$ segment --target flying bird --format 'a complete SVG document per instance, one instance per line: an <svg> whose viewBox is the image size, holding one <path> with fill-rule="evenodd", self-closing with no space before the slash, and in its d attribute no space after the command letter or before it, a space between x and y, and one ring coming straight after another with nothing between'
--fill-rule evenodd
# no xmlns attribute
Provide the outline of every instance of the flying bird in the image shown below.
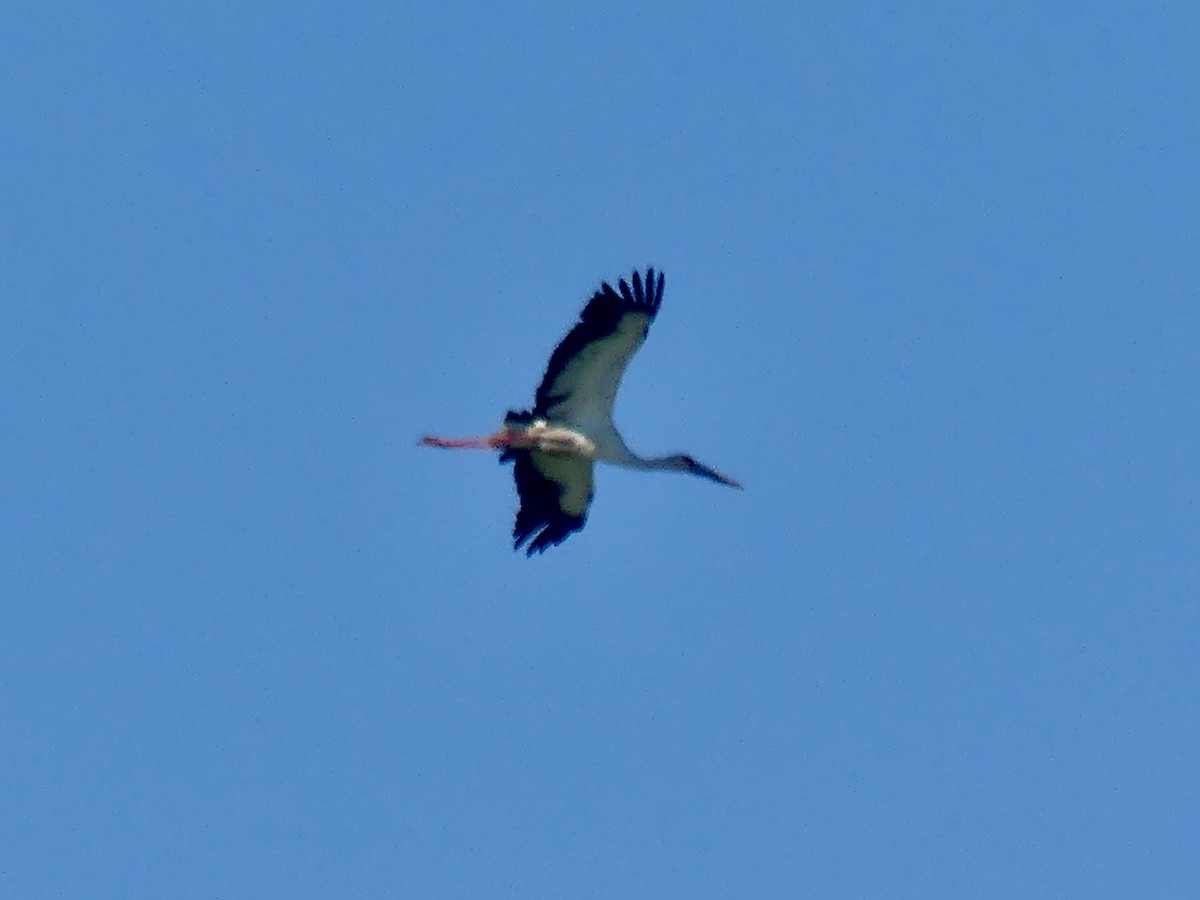
<svg viewBox="0 0 1200 900"><path fill-rule="evenodd" d="M577 322L552 353L531 411L509 411L499 432L476 438L423 437L420 442L424 446L500 450L500 463L512 462L519 503L513 530L514 550L525 548L527 557L545 551L584 527L593 495L593 470L595 461L642 470L671 470L689 473L735 488L743 487L736 481L682 453L646 458L631 452L613 423L613 404L629 360L643 344L660 307L665 278L651 267L644 278L634 270L630 284L620 278L616 290L605 281L585 306Z"/></svg>

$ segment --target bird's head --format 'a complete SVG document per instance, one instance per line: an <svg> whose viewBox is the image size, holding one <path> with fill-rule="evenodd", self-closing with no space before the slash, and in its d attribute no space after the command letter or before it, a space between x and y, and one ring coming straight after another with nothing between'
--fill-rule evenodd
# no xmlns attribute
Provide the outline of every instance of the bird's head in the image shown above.
<svg viewBox="0 0 1200 900"><path fill-rule="evenodd" d="M683 454L676 454L668 458L671 467L688 473L708 479L733 488L742 489L742 485L738 482L713 469L702 464L689 455Z"/></svg>

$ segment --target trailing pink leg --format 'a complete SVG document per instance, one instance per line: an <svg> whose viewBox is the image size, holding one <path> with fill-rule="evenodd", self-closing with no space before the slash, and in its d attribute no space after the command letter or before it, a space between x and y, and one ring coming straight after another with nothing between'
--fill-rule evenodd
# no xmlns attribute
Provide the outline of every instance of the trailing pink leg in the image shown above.
<svg viewBox="0 0 1200 900"><path fill-rule="evenodd" d="M492 450L509 446L520 438L520 432L511 431L506 429L491 435L483 437L463 438L450 438L431 436L425 436L419 441L419 445L444 448Z"/></svg>
<svg viewBox="0 0 1200 900"><path fill-rule="evenodd" d="M471 438L449 438L430 436L425 436L419 441L419 445L444 448L479 449L493 449L489 437Z"/></svg>

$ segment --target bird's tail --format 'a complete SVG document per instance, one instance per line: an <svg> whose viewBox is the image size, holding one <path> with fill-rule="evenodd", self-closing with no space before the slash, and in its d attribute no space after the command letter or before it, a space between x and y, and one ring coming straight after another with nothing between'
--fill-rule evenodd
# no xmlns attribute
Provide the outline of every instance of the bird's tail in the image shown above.
<svg viewBox="0 0 1200 900"><path fill-rule="evenodd" d="M508 410L503 423L506 428L513 427L521 428L532 423L535 418L532 411L522 411ZM514 461L520 453L529 451L516 449L510 447L503 450L499 457L499 462L502 464Z"/></svg>

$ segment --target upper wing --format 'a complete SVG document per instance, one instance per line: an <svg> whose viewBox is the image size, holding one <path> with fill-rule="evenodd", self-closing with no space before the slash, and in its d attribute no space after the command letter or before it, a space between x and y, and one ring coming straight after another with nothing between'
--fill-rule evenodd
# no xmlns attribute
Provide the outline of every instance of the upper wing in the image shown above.
<svg viewBox="0 0 1200 900"><path fill-rule="evenodd" d="M514 462L514 474L519 500L519 505L513 531L514 549L519 550L528 540L527 557L560 543L573 533L583 528L593 495L592 460L559 454L552 454L534 450L509 450L501 453L500 462Z"/></svg>
<svg viewBox="0 0 1200 900"><path fill-rule="evenodd" d="M615 291L607 282L594 294L581 313L579 320L554 351L536 395L534 412L536 416L582 426L603 426L603 420L610 420L612 406L622 377L630 359L644 341L661 302L665 278L651 267L646 273L645 286L637 270L632 274L632 289L623 278Z"/></svg>

